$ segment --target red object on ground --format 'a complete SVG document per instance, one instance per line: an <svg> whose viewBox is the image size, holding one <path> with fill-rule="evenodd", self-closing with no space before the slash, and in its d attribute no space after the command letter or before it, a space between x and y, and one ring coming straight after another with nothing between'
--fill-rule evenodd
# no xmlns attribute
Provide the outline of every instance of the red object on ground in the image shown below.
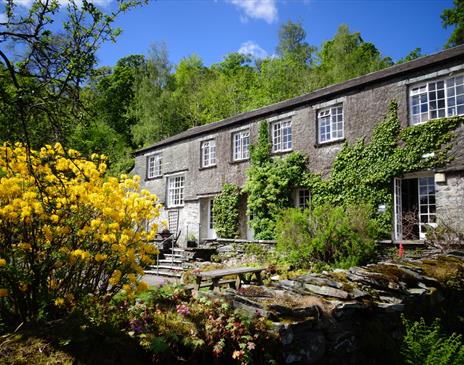
<svg viewBox="0 0 464 365"><path fill-rule="evenodd" d="M399 257L403 257L404 253L404 248L402 243L400 243L399 248Z"/></svg>

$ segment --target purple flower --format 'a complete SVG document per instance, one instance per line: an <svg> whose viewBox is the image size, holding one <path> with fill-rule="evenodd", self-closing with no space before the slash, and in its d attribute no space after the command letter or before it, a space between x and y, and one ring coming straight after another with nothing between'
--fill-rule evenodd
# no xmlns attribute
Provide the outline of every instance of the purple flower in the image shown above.
<svg viewBox="0 0 464 365"><path fill-rule="evenodd" d="M176 307L176 309L177 313L178 313L185 316L190 314L190 311L187 305L183 304L178 304Z"/></svg>

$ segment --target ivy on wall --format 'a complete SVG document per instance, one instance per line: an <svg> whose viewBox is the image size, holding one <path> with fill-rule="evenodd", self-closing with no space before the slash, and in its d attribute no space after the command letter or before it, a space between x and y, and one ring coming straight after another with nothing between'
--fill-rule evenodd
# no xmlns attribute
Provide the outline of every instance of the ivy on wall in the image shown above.
<svg viewBox="0 0 464 365"><path fill-rule="evenodd" d="M268 126L266 122L262 122L260 127L257 145L252 145L250 153L251 161L251 165L248 171L248 179L244 187L244 192L248 194L247 201L248 213L251 218L250 223L255 233L255 239L274 239L274 235L275 223L282 209L293 206L291 197L294 189L299 183L305 181L304 177L308 174L306 166L307 159L302 154L296 153L291 153L285 158L275 157L271 159L270 152L271 146L268 135Z"/></svg>
<svg viewBox="0 0 464 365"><path fill-rule="evenodd" d="M230 184L225 184L222 189L222 193L215 197L213 206L214 228L218 237L225 238L235 238L238 236L239 214L239 207L240 189L238 186Z"/></svg>
<svg viewBox="0 0 464 365"><path fill-rule="evenodd" d="M291 196L296 187L308 188L311 192L313 207L328 202L336 205L363 203L371 207L372 217L378 220L384 234L389 235L391 231L392 213L392 181L394 177L399 177L406 173L445 165L449 160L448 152L453 138L453 132L464 120L464 116L431 120L426 123L402 129L397 114L397 103L393 100L384 119L377 124L368 144L363 138L353 144L345 143L342 149L335 158L330 178L325 180L319 175L308 171L306 167L307 157L295 152L284 158L277 157L271 158L267 123L263 122L260 127L258 142L251 148L251 166L248 171L248 179L244 189L248 196L248 213L252 216L251 225L255 232L255 239L273 239L275 235L275 223L282 209L292 206ZM386 213L377 214L378 204L386 204Z"/></svg>

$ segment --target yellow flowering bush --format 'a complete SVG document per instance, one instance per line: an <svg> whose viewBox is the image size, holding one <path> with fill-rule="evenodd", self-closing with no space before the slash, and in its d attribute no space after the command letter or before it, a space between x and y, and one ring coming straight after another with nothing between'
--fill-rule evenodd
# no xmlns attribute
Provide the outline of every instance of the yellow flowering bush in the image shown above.
<svg viewBox="0 0 464 365"><path fill-rule="evenodd" d="M42 147L40 151L28 150L26 146L18 143L13 146L5 143L0 149L0 306L23 319L35 318L46 309L73 305L86 295L113 295L123 287L129 293L141 288L136 278L143 273L143 266L152 262L156 249L150 242L156 234L159 206L157 197L145 190L140 190L139 177L105 178L106 165L104 156L92 155L90 159L83 158L77 151L64 149L60 144Z"/></svg>

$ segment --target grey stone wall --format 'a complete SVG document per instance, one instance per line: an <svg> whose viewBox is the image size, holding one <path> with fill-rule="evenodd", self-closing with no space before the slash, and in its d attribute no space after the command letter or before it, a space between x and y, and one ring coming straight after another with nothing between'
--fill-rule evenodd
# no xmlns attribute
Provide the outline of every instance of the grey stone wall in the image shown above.
<svg viewBox="0 0 464 365"><path fill-rule="evenodd" d="M443 221L464 232L464 171L459 172L449 172L445 173L446 178L446 182L442 183L436 183L437 215L437 221Z"/></svg>
<svg viewBox="0 0 464 365"><path fill-rule="evenodd" d="M339 103L343 104L345 141L352 143L361 138L369 139L374 127L384 116L391 100L397 100L399 108L399 117L404 127L408 126L408 91L409 85L428 79L449 74L453 72L462 72L464 66L461 61L455 61L450 65L420 70L407 76L400 76L382 83L367 84L360 88L337 95L322 98L302 107L268 115L265 120L293 111L292 124L293 150L302 152L309 157L309 167L311 171L328 175L335 156L342 148L344 140L320 145L317 144L317 112L322 108ZM198 198L207 195L214 195L220 192L224 183L231 183L242 187L246 180L246 171L249 166L249 161L232 162L232 134L240 129L249 128L251 143L256 142L259 125L263 118L238 121L233 127L226 127L198 137L180 141L138 154L133 172L141 176L143 186L158 195L161 203L166 203L166 177L177 172L185 174L185 187L184 196L186 200L198 205ZM201 141L216 138L216 166L208 168L200 168L200 149ZM162 177L150 180L146 180L146 157L154 153L162 153ZM204 224L198 212L196 226ZM239 228L242 235L246 230L243 225ZM186 203L185 210L189 209Z"/></svg>

